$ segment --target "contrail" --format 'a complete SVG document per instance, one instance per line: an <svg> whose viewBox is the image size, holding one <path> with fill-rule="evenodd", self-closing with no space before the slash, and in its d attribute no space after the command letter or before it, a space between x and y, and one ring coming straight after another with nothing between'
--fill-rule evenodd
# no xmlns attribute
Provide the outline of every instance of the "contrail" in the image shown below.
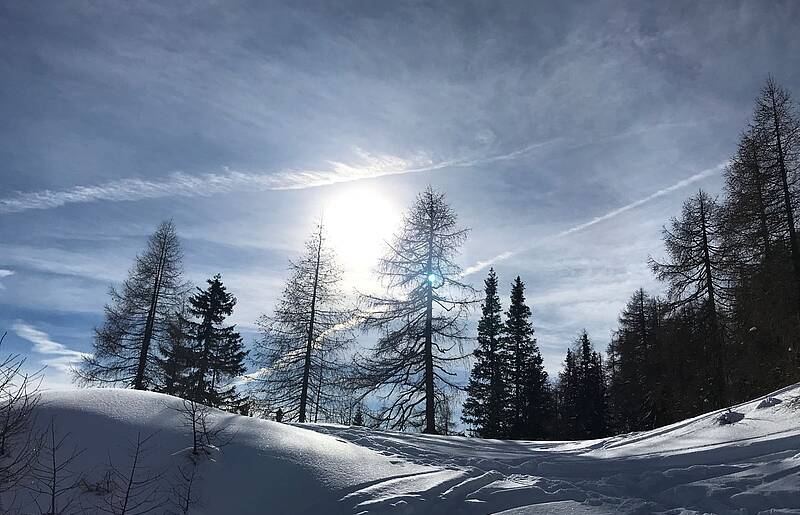
<svg viewBox="0 0 800 515"><path fill-rule="evenodd" d="M248 173L226 169L222 172L193 175L180 172L154 179L125 178L97 185L79 186L63 190L44 190L32 192L21 192L12 197L0 199L0 213L15 213L36 209L50 209L69 204L103 201L132 201L173 197L194 197L241 191L259 191L303 189L392 175L418 173L458 167L472 167L517 158L558 141L558 138L531 144L508 153L479 158L466 158L436 162L425 159L404 159L396 156L371 154L360 149L355 149L363 164L353 165L330 160L331 170L291 170L274 173Z"/></svg>
<svg viewBox="0 0 800 515"><path fill-rule="evenodd" d="M508 259L517 254L524 252L542 244L583 230L599 223L610 219L630 210L634 209L660 197L664 196L718 173L728 165L728 160L713 167L697 173L672 185L657 191L652 194L596 217L586 222L571 227L553 235L545 237L527 246L511 251L506 251L489 259L479 261L462 271L462 276L467 276L482 270L489 266Z"/></svg>

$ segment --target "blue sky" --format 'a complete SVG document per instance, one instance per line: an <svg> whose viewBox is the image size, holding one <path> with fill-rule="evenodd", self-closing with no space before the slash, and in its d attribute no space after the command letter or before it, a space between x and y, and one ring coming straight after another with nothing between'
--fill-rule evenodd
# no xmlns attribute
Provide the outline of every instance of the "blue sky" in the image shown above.
<svg viewBox="0 0 800 515"><path fill-rule="evenodd" d="M660 228L698 186L718 193L720 167L732 153L761 85L769 72L790 91L800 95L800 2L436 2L189 2L9 2L0 3L0 227L0 326L9 332L5 346L28 355L32 364L47 364L50 386L67 386L67 364L91 349L92 327L100 323L108 286L120 281L160 219L173 218L185 246L187 276L198 284L218 271L240 301L234 319L251 340L257 315L270 311L285 279L287 260L299 251L316 218L325 215L346 269L348 287L371 285L370 268L383 239L389 237L401 211L429 184L445 191L463 223L473 229L460 260L480 288L488 262L496 267L506 294L515 274L524 278L547 368L553 375L575 335L584 327L602 349L629 294L640 286L659 292L645 264L649 255L660 255Z"/></svg>

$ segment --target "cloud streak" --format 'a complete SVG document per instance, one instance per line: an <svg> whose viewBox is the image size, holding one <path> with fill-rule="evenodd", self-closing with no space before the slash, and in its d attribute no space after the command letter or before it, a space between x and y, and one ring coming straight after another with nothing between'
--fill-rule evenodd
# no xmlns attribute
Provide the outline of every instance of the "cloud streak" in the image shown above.
<svg viewBox="0 0 800 515"><path fill-rule="evenodd" d="M14 274L14 270L4 269L0 269L0 280L1 280ZM5 287L0 281L0 290L4 289Z"/></svg>
<svg viewBox="0 0 800 515"><path fill-rule="evenodd" d="M21 338L33 344L32 351L43 356L41 362L49 367L52 367L63 373L68 371L72 366L78 362L85 356L89 356L89 354L71 349L60 343L53 341L48 334L22 321L17 321L12 326L12 330Z"/></svg>
<svg viewBox="0 0 800 515"><path fill-rule="evenodd" d="M504 261L520 253L524 252L544 243L576 233L646 204L654 200L691 185L699 181L717 174L728 165L727 161L692 175L672 185L657 191L645 197L610 211L602 215L595 217L588 221L573 226L553 235L543 238L527 246L514 250L508 250L486 260L481 260L463 270L462 276L471 275L499 262Z"/></svg>
<svg viewBox="0 0 800 515"><path fill-rule="evenodd" d="M249 173L227 169L220 173L192 174L177 172L155 179L126 178L97 185L79 186L62 190L44 190L32 192L21 192L12 197L0 199L0 213L17 213L29 210L51 209L70 204L104 201L116 202L175 197L194 197L241 191L259 191L304 189L385 176L434 171L447 168L470 167L516 159L554 143L560 139L534 143L507 153L475 158L466 158L435 162L422 156L408 159L386 154L372 154L360 149L355 150L361 161L358 165L329 160L330 169L321 171L305 170L291 170L274 173Z"/></svg>

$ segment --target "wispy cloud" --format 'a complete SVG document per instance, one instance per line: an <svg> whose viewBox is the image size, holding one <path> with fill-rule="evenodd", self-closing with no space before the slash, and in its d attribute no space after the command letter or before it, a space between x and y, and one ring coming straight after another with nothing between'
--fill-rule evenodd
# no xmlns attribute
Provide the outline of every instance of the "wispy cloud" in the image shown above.
<svg viewBox="0 0 800 515"><path fill-rule="evenodd" d="M456 167L472 167L502 161L516 159L559 140L533 143L510 152L481 157L463 158L436 162L423 156L416 156L408 159L386 154L373 154L360 149L355 150L360 161L357 165L329 160L330 170L291 170L272 173L249 173L227 169L220 173L192 174L177 172L155 179L126 178L97 185L79 186L63 190L45 190L18 193L14 196L0 199L0 213L15 213L36 209L50 209L69 204L102 201L132 201L180 196L185 197L205 196L240 191L254 191L303 189L392 175L426 172Z"/></svg>
<svg viewBox="0 0 800 515"><path fill-rule="evenodd" d="M12 330L21 338L33 344L32 349L33 352L42 356L41 363L53 368L62 373L66 372L76 363L89 354L71 349L60 343L53 341L48 334L22 321L17 321L12 326Z"/></svg>
<svg viewBox="0 0 800 515"><path fill-rule="evenodd" d="M489 259L479 261L463 270L462 275L467 276L480 271L492 265L505 260L542 244L586 229L599 223L613 218L619 215L648 203L654 200L686 187L718 173L728 165L727 161L692 175L667 187L657 191L647 196L593 218L590 220L573 226L553 235L541 239L524 247L513 250L507 250Z"/></svg>
<svg viewBox="0 0 800 515"><path fill-rule="evenodd" d="M14 274L14 270L4 269L0 269L0 280L1 280ZM0 289L4 289L5 288L2 283L1 281L0 283Z"/></svg>

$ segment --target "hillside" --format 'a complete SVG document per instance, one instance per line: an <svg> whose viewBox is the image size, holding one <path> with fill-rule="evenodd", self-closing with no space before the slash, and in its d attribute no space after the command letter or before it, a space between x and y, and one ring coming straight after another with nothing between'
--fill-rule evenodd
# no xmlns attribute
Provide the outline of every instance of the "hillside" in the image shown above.
<svg viewBox="0 0 800 515"><path fill-rule="evenodd" d="M330 513L650 513L654 512L773 513L800 513L800 384L773 393L775 401L765 402L766 396L733 408L744 417L732 425L718 425L718 411L652 431L590 441L570 442L512 442L372 431L361 428L326 425L292 425L215 412L212 423L225 426L228 443L198 463L200 502L190 513L199 514ZM189 434L175 409L180 400L155 393L108 389L87 389L44 393L37 423L43 429L52 419L59 434L70 433L66 445L86 449L69 468L85 480L61 499L71 496L90 513L103 497L86 486L101 483L110 461L122 469L129 466L130 441L152 434L142 461L152 472L164 474L158 485L166 492L179 464L188 465ZM29 491L18 490L22 513L39 513Z"/></svg>

